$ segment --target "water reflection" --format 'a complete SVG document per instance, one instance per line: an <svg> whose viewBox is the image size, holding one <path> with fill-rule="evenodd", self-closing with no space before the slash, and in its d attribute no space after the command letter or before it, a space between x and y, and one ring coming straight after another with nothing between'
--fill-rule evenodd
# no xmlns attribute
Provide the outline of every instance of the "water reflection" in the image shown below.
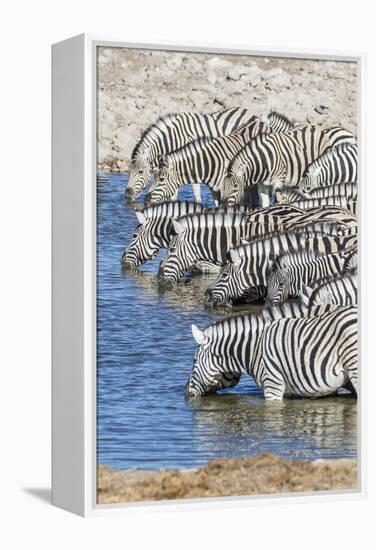
<svg viewBox="0 0 376 550"><path fill-rule="evenodd" d="M325 448L325 457L356 456L357 423L356 418L356 399L346 396L316 400L288 399L282 402L266 402L261 395L217 395L191 401L191 405L195 411L194 437L198 448L204 453L227 453L233 451L249 454L271 452L282 456L302 459L307 458L321 458Z"/></svg>

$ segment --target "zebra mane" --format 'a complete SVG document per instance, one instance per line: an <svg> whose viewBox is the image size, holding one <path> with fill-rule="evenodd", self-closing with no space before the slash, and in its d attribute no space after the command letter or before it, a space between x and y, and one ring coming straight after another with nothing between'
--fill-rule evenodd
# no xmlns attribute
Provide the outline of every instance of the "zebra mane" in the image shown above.
<svg viewBox="0 0 376 550"><path fill-rule="evenodd" d="M144 140L148 137L154 135L152 134L156 133L158 129L160 129L162 124L165 123L167 124L177 117L180 113L170 113L166 115L159 117L157 120L144 130L138 142L134 148L131 155L131 162L135 160L138 155L144 144Z"/></svg>
<svg viewBox="0 0 376 550"><path fill-rule="evenodd" d="M181 216L177 219L180 225L185 229L203 227L203 226L210 227L218 227L232 225L243 222L244 220L244 213L235 209L228 208L224 211L218 211L215 209L210 209L204 212Z"/></svg>
<svg viewBox="0 0 376 550"><path fill-rule="evenodd" d="M154 219L163 217L166 218L172 218L192 214L196 212L200 212L204 210L204 206L199 203L187 201L166 201L159 204L152 205L141 210L141 211L147 219Z"/></svg>
<svg viewBox="0 0 376 550"><path fill-rule="evenodd" d="M310 164L307 168L306 174L313 175L321 169L322 165L326 160L330 160L336 157L344 151L352 148L357 155L357 143L345 142L341 143L334 147L331 147Z"/></svg>

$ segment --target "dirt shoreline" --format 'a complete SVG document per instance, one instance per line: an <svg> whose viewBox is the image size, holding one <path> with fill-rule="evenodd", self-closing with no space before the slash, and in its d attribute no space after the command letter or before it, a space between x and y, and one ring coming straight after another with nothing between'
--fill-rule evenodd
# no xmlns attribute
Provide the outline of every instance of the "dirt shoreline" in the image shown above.
<svg viewBox="0 0 376 550"><path fill-rule="evenodd" d="M98 125L98 169L103 171L127 172L132 151L143 131L159 117L173 112L190 111L210 112L235 106L246 107L256 115L268 113L271 109L281 112L295 122L313 124L326 127L340 125L357 134L357 69L355 63L320 60L207 54L201 53L171 52L102 47L98 51L98 80L97 87Z"/></svg>
<svg viewBox="0 0 376 550"><path fill-rule="evenodd" d="M324 460L311 462L286 460L270 454L264 454L251 457L212 460L205 466L191 470L169 470L151 471L139 470L117 471L102 465L98 465L97 496L98 504L120 503L142 501L152 501L209 497L302 492L351 490L357 488L357 461L353 459Z"/></svg>

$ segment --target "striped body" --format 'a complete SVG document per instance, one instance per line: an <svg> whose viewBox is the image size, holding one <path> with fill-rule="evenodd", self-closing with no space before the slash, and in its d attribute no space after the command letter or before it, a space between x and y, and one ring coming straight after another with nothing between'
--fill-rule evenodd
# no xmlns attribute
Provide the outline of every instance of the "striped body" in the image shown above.
<svg viewBox="0 0 376 550"><path fill-rule="evenodd" d="M243 373L252 376L263 390L265 398L269 400L282 400L285 394L292 394L310 398L314 398L334 393L350 380L355 390L357 385L357 313L354 307L333 307L328 311L324 309L302 317L298 309L297 314L287 318L282 318L272 312L255 315L244 314L228 318L210 325L202 331L193 326L192 331L198 345L194 357L194 364L185 392L188 397L196 397L222 389L236 385Z"/></svg>
<svg viewBox="0 0 376 550"><path fill-rule="evenodd" d="M192 268L199 262L208 262L219 267L225 263L226 254L229 249L240 244L242 239L249 239L276 231L281 230L283 224L291 223L296 218L302 215L302 211L294 208L282 208L278 206L270 208L257 210L247 214L232 212L207 212L191 216L186 216L176 220L173 223L175 234L171 239L165 260L161 263L159 275L161 282L168 283L177 283L185 271Z"/></svg>
<svg viewBox="0 0 376 550"><path fill-rule="evenodd" d="M159 155L167 154L201 137L215 138L222 135L228 135L237 130L245 124L258 124L258 118L251 114L249 110L241 108L232 108L210 113L203 113L185 112L163 116L148 128L143 134L132 153L126 197L134 200L147 186L152 172L158 165Z"/></svg>
<svg viewBox="0 0 376 550"><path fill-rule="evenodd" d="M351 305L356 306L358 302L357 289L357 274L349 274L326 281L317 281L314 285L310 285L310 288L305 289L306 295L306 304L309 308L314 305L327 304L336 304L342 306L346 306Z"/></svg>
<svg viewBox="0 0 376 550"><path fill-rule="evenodd" d="M327 277L336 276L352 268L351 258L356 252L356 246L333 254L329 254L313 258L307 258L305 252L279 257L267 281L267 300L274 304L282 302L292 298L297 298L301 293L302 285L311 286L313 282Z"/></svg>
<svg viewBox="0 0 376 550"><path fill-rule="evenodd" d="M312 207L331 206L337 206L347 210L352 214L356 216L357 202L355 199L345 197L337 196L327 196L329 197L306 199L301 200L291 203L304 210L314 208Z"/></svg>
<svg viewBox="0 0 376 550"><path fill-rule="evenodd" d="M205 184L215 193L220 187L230 162L253 138L260 134L266 134L277 131L283 131L291 127L291 123L286 119L277 113L271 113L268 120L262 121L257 117L251 124L243 125L240 129L228 135L224 135L214 138L205 137L192 141L168 154L160 156L158 169L154 173L154 182L145 198L145 205L157 204L177 195L178 188L186 184Z"/></svg>
<svg viewBox="0 0 376 550"><path fill-rule="evenodd" d="M264 286L266 291L268 277L271 272L275 259L280 255L303 251L318 255L333 253L356 244L356 236L352 235L342 236L335 236L337 229L336 223L325 223L313 223L302 228L291 229L283 233L262 239L239 246L230 252L228 260L217 280L207 291L206 295L209 303L213 305L221 305L240 298L253 287Z"/></svg>
<svg viewBox="0 0 376 550"><path fill-rule="evenodd" d="M336 184L313 188L312 189L303 191L300 187L290 189L286 188L276 192L276 201L280 204L289 204L301 201L315 199L322 199L336 197L344 197L356 201L358 194L358 187L356 183L342 183L340 184Z"/></svg>
<svg viewBox="0 0 376 550"><path fill-rule="evenodd" d="M319 187L343 183L356 183L358 179L357 163L358 155L357 143L344 143L326 152L322 155L309 166L306 174L299 185L303 192Z"/></svg>
<svg viewBox="0 0 376 550"><path fill-rule="evenodd" d="M280 189L286 186L296 186L300 182L311 163L330 148L344 142L355 139L348 131L338 128L322 130L314 126L302 126L283 133L257 136L252 142L242 149L230 164L221 191L221 200L229 204L240 203L247 188L253 184L261 184L265 186Z"/></svg>

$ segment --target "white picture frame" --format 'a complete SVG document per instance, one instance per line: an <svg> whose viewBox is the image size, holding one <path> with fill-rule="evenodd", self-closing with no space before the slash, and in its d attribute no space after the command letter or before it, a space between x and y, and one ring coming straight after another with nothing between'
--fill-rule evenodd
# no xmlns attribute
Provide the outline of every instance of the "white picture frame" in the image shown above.
<svg viewBox="0 0 376 550"><path fill-rule="evenodd" d="M360 349L359 362L365 347L365 276L363 268L363 250L365 219L366 184L364 174L365 98L365 54L319 51L277 51L254 47L235 48L220 44L141 44L110 40L83 34L52 45L52 207L53 217L52 294L53 298L52 325L52 501L54 505L82 516L90 516L143 506L194 506L207 507L220 506L229 501L246 506L272 501L286 503L302 499L312 501L345 498L364 498L366 491L365 393L366 373L361 373L358 424L359 450L359 477L357 490L342 493L328 492L296 494L168 501L161 503L136 503L112 505L97 505L96 500L96 167L96 48L100 46L251 55L352 61L358 64L358 120L361 176L359 194L359 211L361 243L359 330Z"/></svg>

